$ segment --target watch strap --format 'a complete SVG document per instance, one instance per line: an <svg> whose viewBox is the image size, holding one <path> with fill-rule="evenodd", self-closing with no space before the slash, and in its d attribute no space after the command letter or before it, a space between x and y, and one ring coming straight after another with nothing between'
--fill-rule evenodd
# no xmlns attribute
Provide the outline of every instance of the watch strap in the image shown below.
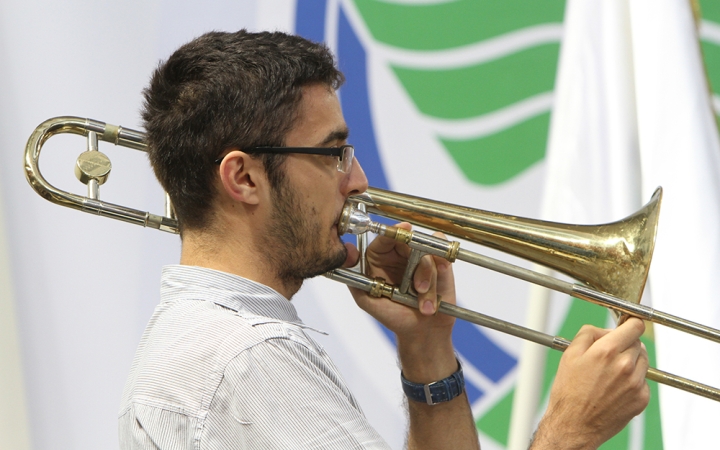
<svg viewBox="0 0 720 450"><path fill-rule="evenodd" d="M414 401L426 403L430 405L449 401L461 395L464 391L464 378L462 368L458 361L458 370L454 373L444 379L427 384L422 384L414 383L406 379L401 371L401 378L403 390L406 396L410 399Z"/></svg>

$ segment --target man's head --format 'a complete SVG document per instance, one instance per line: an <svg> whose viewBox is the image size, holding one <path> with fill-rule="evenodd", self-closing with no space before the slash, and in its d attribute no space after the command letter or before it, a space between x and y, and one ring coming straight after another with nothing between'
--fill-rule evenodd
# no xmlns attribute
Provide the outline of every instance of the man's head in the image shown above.
<svg viewBox="0 0 720 450"><path fill-rule="evenodd" d="M344 80L327 48L299 37L278 33L250 33L242 30L235 33L210 32L192 41L179 49L155 71L149 87L145 91L145 105L142 115L147 133L150 160L157 177L173 201L182 230L204 228L208 223L216 191L217 165L213 162L227 150L266 146L283 146L287 134L298 120L298 111L304 86L322 84L335 91ZM257 155L262 161L269 181L277 187L283 175L281 167L284 155Z"/></svg>

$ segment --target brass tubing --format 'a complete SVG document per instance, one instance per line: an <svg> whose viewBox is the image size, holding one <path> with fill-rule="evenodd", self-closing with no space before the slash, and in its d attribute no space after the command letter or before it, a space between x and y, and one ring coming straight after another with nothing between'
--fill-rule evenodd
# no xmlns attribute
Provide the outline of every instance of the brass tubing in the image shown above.
<svg viewBox="0 0 720 450"><path fill-rule="evenodd" d="M720 401L720 390L710 386L682 377L665 372L655 368L649 367L646 377L647 379L698 395L716 401Z"/></svg>
<svg viewBox="0 0 720 450"><path fill-rule="evenodd" d="M353 196L348 200L355 204L365 204L368 212L401 221L405 221L467 240L533 261L582 281L594 289L639 304L647 276L653 251L662 194L661 188L657 190L647 204L633 215L612 223L597 225L577 225L556 223L496 213L370 187L365 193Z"/></svg>
<svg viewBox="0 0 720 450"><path fill-rule="evenodd" d="M440 312L469 322L524 339L552 348L556 348L556 338L547 334L521 326L458 306L440 301L438 307ZM331 279L370 293L376 281L356 272L346 269L336 269L324 275ZM397 288L393 288L391 297L387 297L396 302L418 309L417 297L409 293L403 293Z"/></svg>
<svg viewBox="0 0 720 450"><path fill-rule="evenodd" d="M461 248L458 252L457 259L507 275L526 281L543 286L549 289L572 295L572 290L573 284L556 278L517 266Z"/></svg>
<svg viewBox="0 0 720 450"><path fill-rule="evenodd" d="M720 330L703 325L655 310L647 306L625 300L616 295L612 295L592 287L569 282L508 263L469 250L457 248L458 243L416 231L410 231L373 222L365 215L356 210L345 215L347 219L346 229L361 234L371 231L407 244L414 250L446 258L452 262L451 252L457 259L554 290L610 309L617 312L670 327L716 342L720 343Z"/></svg>
<svg viewBox="0 0 720 450"><path fill-rule="evenodd" d="M634 304L607 294L595 291L585 286L573 284L573 292L571 295L584 300L638 317L648 321L662 325L688 333L715 342L720 343L720 330L719 330L665 313L644 305Z"/></svg>
<svg viewBox="0 0 720 450"><path fill-rule="evenodd" d="M705 338L716 342L720 342L720 332L716 329L700 324L672 315L659 311L653 309L653 317L652 322L664 325L669 327L678 329L693 335Z"/></svg>
<svg viewBox="0 0 720 450"><path fill-rule="evenodd" d="M57 134L66 133L88 136L91 132L96 133L99 140L108 142L142 151L146 150L143 133L94 120L67 116L47 120L38 126L30 137L26 146L24 158L24 166L27 180L33 189L43 198L59 205L82 211L101 215L126 222L153 228L172 233L178 233L178 222L173 218L157 215L111 203L81 196L61 190L52 185L43 177L39 167L40 152L44 143L51 137Z"/></svg>

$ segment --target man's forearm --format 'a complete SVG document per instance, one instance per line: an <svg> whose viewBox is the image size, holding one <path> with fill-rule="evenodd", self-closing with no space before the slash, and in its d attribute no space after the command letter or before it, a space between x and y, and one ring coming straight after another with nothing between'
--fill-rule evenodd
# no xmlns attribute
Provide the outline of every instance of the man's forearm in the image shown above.
<svg viewBox="0 0 720 450"><path fill-rule="evenodd" d="M480 449L476 428L466 394L464 393L450 401L437 404L432 406L407 399L410 423L408 437L408 449L436 449L440 448L455 449Z"/></svg>
<svg viewBox="0 0 720 450"><path fill-rule="evenodd" d="M479 443L475 425L466 392L451 400L432 405L407 398L409 416L408 449L440 448L463 449L479 449ZM438 345L438 341L424 345L414 339L409 346L400 340L398 346L404 375L407 380L419 384L426 384L441 380L450 376L458 370L458 364L450 340L444 345Z"/></svg>
<svg viewBox="0 0 720 450"><path fill-rule="evenodd" d="M557 414L553 411L547 411L540 423L533 437L529 450L596 450L600 444L597 440L597 436L587 430L576 430L567 423L557 420Z"/></svg>

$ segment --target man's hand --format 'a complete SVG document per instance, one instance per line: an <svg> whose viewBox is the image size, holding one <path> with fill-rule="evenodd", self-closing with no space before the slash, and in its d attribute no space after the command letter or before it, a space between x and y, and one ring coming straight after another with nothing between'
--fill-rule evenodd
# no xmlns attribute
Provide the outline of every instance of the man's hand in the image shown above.
<svg viewBox="0 0 720 450"><path fill-rule="evenodd" d="M455 305L455 288L452 264L441 258L428 255L423 257L414 274L413 285L418 294L419 310L407 307L384 298L374 298L357 289L350 289L358 305L396 334L400 361L405 378L416 383L425 384L441 380L451 375L458 369L451 338L454 317L436 313L439 300ZM450 401L431 406L408 399L410 423L407 444L409 449L430 448L477 449L479 445L475 426L466 395L464 394ZM366 253L370 277L381 277L396 286L401 283L410 252L409 246L379 235L370 245ZM357 249L348 243L348 258L346 266L355 264L358 257ZM402 223L397 226L409 230L410 224ZM445 238L442 234L436 232L435 236Z"/></svg>
<svg viewBox="0 0 720 450"><path fill-rule="evenodd" d="M649 388L645 380L648 364L648 357L644 345L638 340L645 329L644 322L635 318L631 318L614 330L605 330L586 325L579 332L562 357L551 393L547 410L539 426L531 449L595 449L623 429L631 419L643 411L649 402Z"/></svg>
<svg viewBox="0 0 720 450"><path fill-rule="evenodd" d="M447 377L457 369L451 338L452 329L455 318L442 314L435 314L439 298L448 303L455 303L455 288L452 264L441 258L428 255L421 259L413 278L413 284L418 294L420 310L410 308L387 299L370 297L366 292L351 288L350 290L358 305L398 336L398 349L403 371L407 379L417 383L433 382ZM410 252L409 246L379 235L368 247L367 254L369 277L380 277L395 285L399 285L402 279ZM348 263L357 260L357 251L349 249ZM406 223L400 223L398 227L406 229L412 228ZM444 237L441 233L435 233L439 237Z"/></svg>
<svg viewBox="0 0 720 450"><path fill-rule="evenodd" d="M455 318L441 314L435 315L439 300L455 304L455 288L452 264L442 258L426 255L421 261L416 270L413 279L413 286L417 292L420 310L415 310L388 300L370 297L366 292L355 289L350 289L358 305L401 338L406 337L416 339L431 333L436 338L440 335L449 338ZM366 253L370 278L380 277L397 286L401 282L411 249L406 245L383 236L378 236L369 246ZM345 244L348 248L348 259L345 266L353 266L359 256L357 249L350 244ZM409 230L411 226L405 222L396 226ZM445 238L441 233L435 233L437 237Z"/></svg>

